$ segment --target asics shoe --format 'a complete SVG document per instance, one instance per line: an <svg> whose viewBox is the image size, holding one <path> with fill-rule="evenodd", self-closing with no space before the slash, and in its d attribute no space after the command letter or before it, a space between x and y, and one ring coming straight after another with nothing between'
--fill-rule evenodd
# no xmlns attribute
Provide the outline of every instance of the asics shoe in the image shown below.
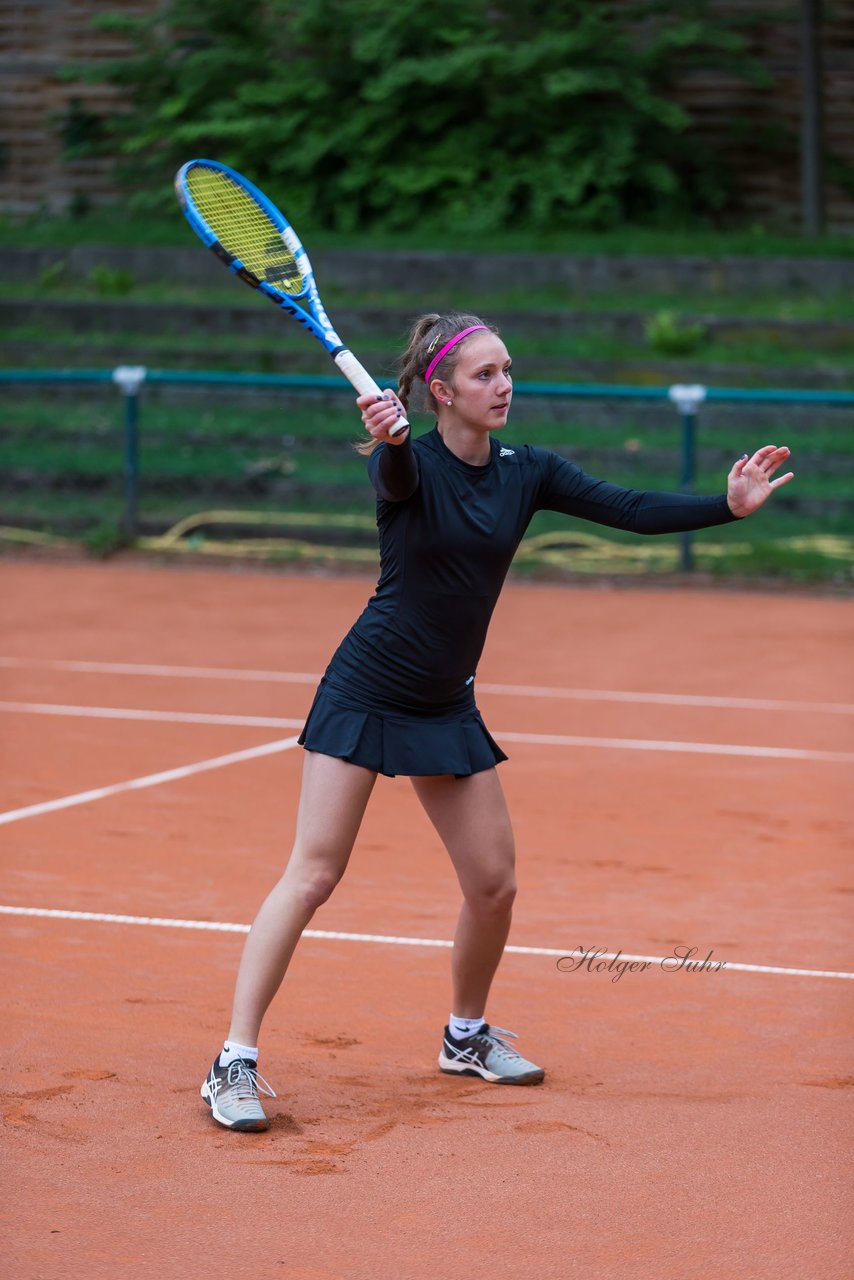
<svg viewBox="0 0 854 1280"><path fill-rule="evenodd" d="M503 1037L517 1038L513 1032L484 1023L478 1032L462 1040L455 1039L446 1026L441 1053L438 1062L442 1072L471 1076L479 1076L488 1081L503 1084L531 1085L540 1083L544 1077L544 1070L524 1058Z"/></svg>
<svg viewBox="0 0 854 1280"><path fill-rule="evenodd" d="M241 1131L264 1131L270 1126L259 1099L259 1091L272 1099L277 1095L257 1071L257 1062L238 1058L226 1067L220 1066L219 1055L214 1061L209 1074L201 1087L200 1094L211 1110L213 1118L223 1126Z"/></svg>

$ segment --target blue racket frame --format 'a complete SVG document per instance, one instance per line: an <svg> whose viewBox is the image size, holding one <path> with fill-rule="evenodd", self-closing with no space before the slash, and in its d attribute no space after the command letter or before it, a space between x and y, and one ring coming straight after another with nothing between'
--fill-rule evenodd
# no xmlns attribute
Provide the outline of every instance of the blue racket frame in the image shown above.
<svg viewBox="0 0 854 1280"><path fill-rule="evenodd" d="M242 175L225 164L206 159L195 159L184 164L175 177L175 188L183 212L188 222L199 237L233 273L297 319L334 355L345 346L329 321L318 292L309 258L298 236L282 213L260 189ZM286 246L293 254L305 284L298 293L286 295L252 273L241 260L224 248L197 208L187 184L187 173L198 167L219 171L245 190L265 212L281 235ZM308 310L299 305L298 299L307 300Z"/></svg>
<svg viewBox="0 0 854 1280"><path fill-rule="evenodd" d="M195 159L185 163L176 174L175 188L184 216L197 235L236 276L267 297L306 328L328 351L339 370L362 395L369 394L382 395L380 387L341 340L329 321L318 292L309 258L297 234L282 213L260 189L242 175L225 164L207 159ZM293 254L304 281L304 287L296 294L284 294L251 272L242 261L224 247L197 208L187 184L187 174L198 166L223 173L256 201L279 232L286 246ZM397 435L409 425L405 417L390 430L390 435ZM300 305L298 300L305 300L307 308Z"/></svg>

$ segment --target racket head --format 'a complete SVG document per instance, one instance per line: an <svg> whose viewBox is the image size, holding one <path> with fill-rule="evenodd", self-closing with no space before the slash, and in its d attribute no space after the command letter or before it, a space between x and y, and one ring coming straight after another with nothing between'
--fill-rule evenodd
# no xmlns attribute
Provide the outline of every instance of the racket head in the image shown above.
<svg viewBox="0 0 854 1280"><path fill-rule="evenodd" d="M226 265L249 284L282 301L306 297L312 289L312 273L308 258L298 236L279 209L249 180L222 163L206 159L193 159L182 166L175 178L176 193L185 216L200 239L220 257Z"/></svg>
<svg viewBox="0 0 854 1280"><path fill-rule="evenodd" d="M229 269L298 320L329 352L341 372L361 394L381 394L378 385L344 344L330 323L317 289L308 257L296 233L280 210L253 183L225 164L207 159L187 161L176 174L175 189L182 209L192 229ZM397 424L391 434L396 434L407 426L406 421Z"/></svg>

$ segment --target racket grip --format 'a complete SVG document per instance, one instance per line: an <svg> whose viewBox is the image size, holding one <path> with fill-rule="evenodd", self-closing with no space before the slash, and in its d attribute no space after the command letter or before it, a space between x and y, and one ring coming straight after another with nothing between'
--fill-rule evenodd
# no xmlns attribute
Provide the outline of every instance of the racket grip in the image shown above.
<svg viewBox="0 0 854 1280"><path fill-rule="evenodd" d="M332 357L340 371L361 395L373 394L378 396L382 394L381 388L349 349L344 348ZM389 434L394 436L405 430L409 425L408 421L404 418L389 430Z"/></svg>

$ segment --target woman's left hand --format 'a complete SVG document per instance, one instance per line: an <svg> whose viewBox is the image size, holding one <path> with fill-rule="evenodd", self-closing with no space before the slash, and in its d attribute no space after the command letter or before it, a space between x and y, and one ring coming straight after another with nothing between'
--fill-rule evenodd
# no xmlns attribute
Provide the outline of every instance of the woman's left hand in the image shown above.
<svg viewBox="0 0 854 1280"><path fill-rule="evenodd" d="M766 445L758 450L750 458L746 455L735 463L728 476L727 500L731 513L740 518L749 515L763 505L774 490L787 483L793 478L794 472L789 472L772 481L771 476L790 457L790 449L785 446Z"/></svg>

